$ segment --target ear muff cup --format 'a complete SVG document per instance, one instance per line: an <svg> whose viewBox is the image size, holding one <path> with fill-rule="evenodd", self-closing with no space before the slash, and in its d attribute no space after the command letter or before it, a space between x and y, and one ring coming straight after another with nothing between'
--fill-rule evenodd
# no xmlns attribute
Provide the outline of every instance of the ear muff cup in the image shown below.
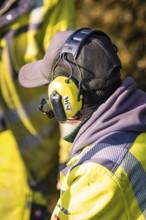
<svg viewBox="0 0 146 220"><path fill-rule="evenodd" d="M48 89L48 96L52 109L54 112L55 116L57 119L61 117L60 116L55 114L60 114L60 112L64 112L66 119L69 119L75 117L77 113L81 110L83 102L83 95L81 94L79 94L79 90L78 87L73 79L70 79L64 76L58 76L49 84ZM64 117L63 120L61 121L64 121ZM59 120L60 121L62 119L59 119ZM54 101L55 99L55 103Z"/></svg>

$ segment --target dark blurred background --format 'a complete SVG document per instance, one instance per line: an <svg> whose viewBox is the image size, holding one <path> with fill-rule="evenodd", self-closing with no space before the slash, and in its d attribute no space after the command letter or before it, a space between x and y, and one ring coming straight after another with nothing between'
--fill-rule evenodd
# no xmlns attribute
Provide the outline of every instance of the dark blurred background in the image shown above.
<svg viewBox="0 0 146 220"><path fill-rule="evenodd" d="M123 80L127 75L131 75L135 78L137 82L139 87L145 91L146 91L146 0L109 0L105 1L101 0L78 0L76 8L77 8L80 21L82 27L89 27L95 29L100 29L104 31L109 34L112 39L113 43L117 45L118 49L118 53L121 59L123 64L122 73Z"/></svg>

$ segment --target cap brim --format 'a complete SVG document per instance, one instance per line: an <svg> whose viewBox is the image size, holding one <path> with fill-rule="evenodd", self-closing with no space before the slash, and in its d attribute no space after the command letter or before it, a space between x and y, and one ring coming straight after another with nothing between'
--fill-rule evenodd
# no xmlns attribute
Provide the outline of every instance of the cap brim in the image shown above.
<svg viewBox="0 0 146 220"><path fill-rule="evenodd" d="M41 65L43 61L44 60L40 60L38 61L24 65L20 70L18 78L21 85L27 88L31 88L41 86L49 83L49 81L45 78L44 77L41 73Z"/></svg>
<svg viewBox="0 0 146 220"><path fill-rule="evenodd" d="M68 37L73 31L64 31L62 32L57 32L52 39L46 52L43 59L32 63L29 63L25 65L20 69L18 78L21 85L27 88L31 88L41 86L49 83L49 75L51 72L52 64L57 54L63 45L65 41Z"/></svg>

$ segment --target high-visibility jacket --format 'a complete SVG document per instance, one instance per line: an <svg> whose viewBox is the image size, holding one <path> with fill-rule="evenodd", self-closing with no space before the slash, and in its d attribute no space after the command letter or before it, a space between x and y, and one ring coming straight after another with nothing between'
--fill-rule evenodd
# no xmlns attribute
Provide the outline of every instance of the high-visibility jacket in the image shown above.
<svg viewBox="0 0 146 220"><path fill-rule="evenodd" d="M0 46L1 50L0 69L0 101L8 122L8 126L13 132L16 139L25 162L32 178L34 182L40 181L56 164L58 147L58 123L54 120L49 120L40 113L38 109L39 102L43 96L46 96L46 87L28 89L24 88L18 83L17 76L20 67L26 63L34 61L42 58L49 44L51 38L56 31L75 28L74 1L58 0L44 1L44 6L38 4L37 0L34 6L34 1L30 0L25 1L23 0L19 0L20 4L19 9L15 8L3 15L0 19ZM12 21L7 19L12 16ZM20 9L21 15L20 17L19 12ZM20 8L24 10L21 12ZM13 21L13 15L15 19Z"/></svg>
<svg viewBox="0 0 146 220"><path fill-rule="evenodd" d="M67 167L62 170L60 175L61 179L61 190L60 197L52 216L51 220L105 220L146 220L146 93L136 88L136 84L132 78L127 78L123 83L107 101L100 106L97 110L92 113L88 119L80 124L78 128L72 134L71 139L76 132L71 151L71 158L67 165Z"/></svg>
<svg viewBox="0 0 146 220"><path fill-rule="evenodd" d="M80 154L73 158L68 164L68 166L61 175L62 183L62 187L61 195L51 220L75 220L73 219L88 220L90 219L95 220L116 220L114 219L123 220L146 220L146 186L143 182L146 177L146 133L143 133L137 136L133 144L128 146L129 151L126 155L126 151L122 154L119 150L118 155L114 155L117 147L120 147L115 145L115 150L114 148L110 155L108 147L106 145L103 154L97 151L98 146L86 147ZM125 156L125 157L120 165L120 160ZM145 176L143 179L140 177Z"/></svg>
<svg viewBox="0 0 146 220"><path fill-rule="evenodd" d="M12 0L6 1L6 5L0 12L0 106L2 106L6 120L7 128L11 130L11 134L7 133L4 138L9 141L11 147L11 135L15 139L17 146L17 150L19 150L27 168L27 173L29 177L29 184L34 188L39 185L38 192L43 190L43 195L46 195L48 200L47 193L52 191L51 187L55 187L55 182L57 177L59 141L60 136L58 124L55 119L50 120L40 113L38 109L39 102L41 98L47 95L45 87L29 89L23 88L18 81L18 72L22 65L42 58L43 57L51 39L55 32L68 29L76 29L76 24L75 1L59 0L51 0L37 1L31 0ZM22 186L21 185L17 185L17 189ZM33 196L36 197L42 198L42 196ZM7 179L5 179L5 184L7 184ZM44 205L46 198L42 202ZM50 179L48 177L51 172ZM51 174L55 171L54 175ZM18 218L12 218L16 220Z"/></svg>
<svg viewBox="0 0 146 220"><path fill-rule="evenodd" d="M26 172L26 168L19 152L17 144L11 130L6 130L0 133L0 219L3 220L7 220L11 219L18 220L29 220L31 204L32 199L31 198L32 194L27 182L28 181Z"/></svg>

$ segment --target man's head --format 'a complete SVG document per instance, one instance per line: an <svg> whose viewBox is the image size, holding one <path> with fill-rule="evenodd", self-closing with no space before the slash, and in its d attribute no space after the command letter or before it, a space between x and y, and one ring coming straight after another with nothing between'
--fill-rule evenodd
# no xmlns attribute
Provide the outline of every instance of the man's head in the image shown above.
<svg viewBox="0 0 146 220"><path fill-rule="evenodd" d="M121 63L117 55L117 49L112 43L110 39L104 32L85 28L75 31L65 31L56 33L52 40L44 57L44 59L24 66L20 71L19 78L20 83L25 87L35 87L47 84L50 84L49 89L49 100L51 103L51 107L55 113L55 116L61 112L62 112L58 119L60 121L61 116L64 121L69 118L79 117L79 113L84 103L93 106L97 106L107 99L116 89L120 83L120 73Z"/></svg>

